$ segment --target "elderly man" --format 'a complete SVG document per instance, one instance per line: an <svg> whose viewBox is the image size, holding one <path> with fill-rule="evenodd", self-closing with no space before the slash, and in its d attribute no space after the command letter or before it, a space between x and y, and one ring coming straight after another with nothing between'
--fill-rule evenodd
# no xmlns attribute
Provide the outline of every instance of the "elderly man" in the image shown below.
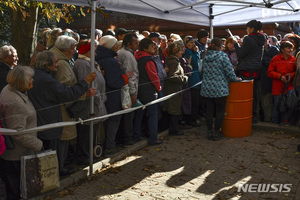
<svg viewBox="0 0 300 200"><path fill-rule="evenodd" d="M128 72L129 71L133 72L133 75L128 81L129 90L132 102L132 105L136 105L137 101L138 83L138 81L139 75L136 58L135 60L134 55L135 52L138 48L138 40L137 35L133 33L128 33L130 34L126 34L123 40L122 48L118 51L118 60L124 73ZM133 124L134 112L130 112L130 113L125 114L122 116L123 134L123 144L126 145L130 145L134 144L133 137L133 131L134 133Z"/></svg>
<svg viewBox="0 0 300 200"><path fill-rule="evenodd" d="M86 76L85 80L80 81L73 86L69 87L61 83L53 77L53 74L57 73L58 69L58 59L56 55L50 51L46 50L38 55L35 64L35 72L34 79L33 88L28 91L28 95L35 108L37 112L37 120L38 126L44 125L46 124L55 123L63 121L62 112L60 104L73 101L85 94L88 89L88 85L96 78L96 74L92 73ZM43 142L45 150L50 149L57 150L57 153L60 165L60 174L65 175L71 171L66 170L62 170L62 163L60 143L60 139L62 135L63 128L54 128L38 132L38 136Z"/></svg>
<svg viewBox="0 0 300 200"><path fill-rule="evenodd" d="M55 79L61 83L69 87L74 86L77 82L76 77L70 65L70 60L72 60L73 55L76 51L77 41L73 38L69 36L63 35L58 37L53 48L50 51L54 53L58 59L57 64L58 66L57 71L55 74ZM64 166L64 162L66 159L70 141L71 140L77 137L76 125L64 127L61 139L60 137L60 142L59 146L61 155L59 155L60 161L61 174L66 175L68 174L67 170ZM63 121L74 121L75 119L70 117L67 111L68 108L73 105L72 101L71 103L67 103L60 106L61 107L62 117ZM85 97L80 98L83 100ZM88 91L90 91L94 91L92 89ZM88 94L90 97L90 92Z"/></svg>
<svg viewBox="0 0 300 200"><path fill-rule="evenodd" d="M13 46L9 45L5 45L0 48L0 93L2 90L7 84L6 78L9 71L11 69L15 66L17 65L18 57L16 49Z"/></svg>

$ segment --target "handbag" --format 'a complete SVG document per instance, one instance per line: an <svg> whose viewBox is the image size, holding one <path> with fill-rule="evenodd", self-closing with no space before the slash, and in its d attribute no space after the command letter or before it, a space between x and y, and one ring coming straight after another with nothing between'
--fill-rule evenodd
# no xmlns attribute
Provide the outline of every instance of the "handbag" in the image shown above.
<svg viewBox="0 0 300 200"><path fill-rule="evenodd" d="M11 150L13 150L15 147L15 145L11 136L7 135L3 135L5 142L6 149ZM7 127L5 123L5 119L1 114L1 118L0 120L1 126L2 128L6 128Z"/></svg>
<svg viewBox="0 0 300 200"><path fill-rule="evenodd" d="M22 156L21 159L21 181L20 185L21 189L21 197L24 199L32 198L46 192L60 187L59 176L59 171L57 155L55 150L49 150L41 152L32 155Z"/></svg>
<svg viewBox="0 0 300 200"><path fill-rule="evenodd" d="M122 108L125 109L131 108L132 104L131 98L130 96L129 87L127 83L126 85L122 86L121 91L121 98Z"/></svg>
<svg viewBox="0 0 300 200"><path fill-rule="evenodd" d="M285 92L288 88L288 83L285 83L281 93L280 99L279 100L279 104L278 104L280 112L285 112L287 108L287 102L286 104L287 98L287 94L286 96Z"/></svg>
<svg viewBox="0 0 300 200"><path fill-rule="evenodd" d="M296 90L295 89L295 80L293 83L293 89L288 92L287 95L286 103L288 108L293 109L293 110L298 108L299 101L299 97L300 97ZM296 79L298 74L298 69L297 71L294 79Z"/></svg>
<svg viewBox="0 0 300 200"><path fill-rule="evenodd" d="M84 105L84 101L80 100L77 101L70 106L66 108L66 110L68 114L71 118L76 118L80 117L80 115L83 111L85 109Z"/></svg>

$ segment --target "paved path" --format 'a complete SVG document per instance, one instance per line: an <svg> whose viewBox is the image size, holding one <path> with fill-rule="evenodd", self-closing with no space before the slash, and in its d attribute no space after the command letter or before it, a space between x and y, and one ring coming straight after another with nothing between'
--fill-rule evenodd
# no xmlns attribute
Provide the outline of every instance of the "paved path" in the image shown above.
<svg viewBox="0 0 300 200"><path fill-rule="evenodd" d="M186 131L184 136L165 136L163 145L153 146L146 146L134 152L122 159L101 169L94 175L48 198L53 199L105 199L129 200L139 199L152 200L156 199L160 200L181 199L187 200L192 199L252 199L287 199L300 200L300 155L297 151L297 144L300 144L300 134L297 134L298 128L291 131L273 131L262 130L260 126L254 130L251 136L244 138L225 138L216 142L207 140L204 126ZM238 192L237 188L240 183L247 183L258 184L262 183L277 184L292 184L291 191L287 193L271 192L260 193Z"/></svg>

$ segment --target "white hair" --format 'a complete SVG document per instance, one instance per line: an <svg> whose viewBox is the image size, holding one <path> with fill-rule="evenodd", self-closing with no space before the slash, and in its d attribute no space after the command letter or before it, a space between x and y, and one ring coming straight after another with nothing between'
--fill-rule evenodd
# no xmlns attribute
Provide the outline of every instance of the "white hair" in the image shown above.
<svg viewBox="0 0 300 200"><path fill-rule="evenodd" d="M0 60L3 60L4 58L13 54L13 52L17 52L15 48L13 46L9 45L5 45L1 47L0 50Z"/></svg>
<svg viewBox="0 0 300 200"><path fill-rule="evenodd" d="M77 45L77 41L73 38L69 36L65 35L60 35L62 36L59 36L55 42L55 45L54 46L58 49L62 51L62 50L66 50L70 48L75 45Z"/></svg>

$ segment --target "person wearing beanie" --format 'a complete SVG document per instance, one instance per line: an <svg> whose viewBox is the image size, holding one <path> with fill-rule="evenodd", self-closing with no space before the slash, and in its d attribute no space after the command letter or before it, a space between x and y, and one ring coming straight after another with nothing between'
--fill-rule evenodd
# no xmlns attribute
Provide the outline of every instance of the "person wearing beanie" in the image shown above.
<svg viewBox="0 0 300 200"><path fill-rule="evenodd" d="M91 55L91 42L88 40L82 41L82 43L78 45L78 51L79 53L78 58L75 63L73 69L75 75L78 81L85 79L86 75L90 73L91 69L90 59ZM94 113L93 113L95 117L99 117L107 114L105 103L107 98L106 95L105 80L97 64L95 64L96 79L94 81L95 94L94 99ZM89 165L89 134L85 134L90 131L90 123L85 124L77 124L77 132L76 155L77 164ZM82 103L84 110L80 113L78 117L84 120L90 118L90 98L86 98ZM93 136L94 140L95 140L99 124L102 120L94 121L93 130Z"/></svg>
<svg viewBox="0 0 300 200"><path fill-rule="evenodd" d="M123 74L119 63L115 58L117 55L118 46L117 45L117 39L112 36L108 35L101 38L98 46L96 51L96 55L95 59L104 72L104 76L106 84L107 99L106 104L106 109L109 114L115 112L122 110L121 97L121 87L128 84L128 79L131 78L133 73L129 71ZM115 147L115 140L117 132L119 127L121 116L122 115L118 115L107 119L104 124L105 134L106 134L105 141L105 147L104 156L109 157L122 149Z"/></svg>
<svg viewBox="0 0 300 200"><path fill-rule="evenodd" d="M201 58L202 59L206 51L207 47L207 42L209 34L205 29L201 29L199 32L198 30L197 37L198 38L195 42L195 43L199 50Z"/></svg>

